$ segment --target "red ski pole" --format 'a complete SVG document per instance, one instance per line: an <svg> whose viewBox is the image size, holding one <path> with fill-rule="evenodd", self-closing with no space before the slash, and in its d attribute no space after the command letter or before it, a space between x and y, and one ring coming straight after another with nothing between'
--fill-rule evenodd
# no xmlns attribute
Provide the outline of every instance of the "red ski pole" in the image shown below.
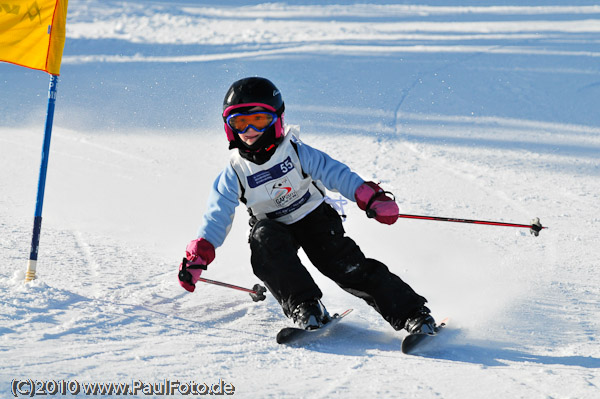
<svg viewBox="0 0 600 399"><path fill-rule="evenodd" d="M214 280L207 279L200 277L198 281L206 283L220 286L237 290L250 293L250 294L254 294L256 295L266 291L267 290L266 289L258 284L254 285L253 289L246 288L223 282ZM257 288L258 285L261 288Z"/></svg>
<svg viewBox="0 0 600 399"><path fill-rule="evenodd" d="M443 217L416 215L402 214L398 214L398 218L403 218L425 220L440 221L460 223L464 223L488 225L510 227L529 228L532 235L538 236L540 231L548 228L542 226L538 217L532 219L529 225L494 221L488 221ZM370 208L371 203L379 196L387 194L394 195L389 192L382 190L375 194L370 200L366 207L366 212L368 218L376 218L376 211Z"/></svg>
<svg viewBox="0 0 600 399"><path fill-rule="evenodd" d="M254 302L265 300L266 298L265 293L267 289L259 284L255 284L252 289L250 289L235 285L219 281L213 280L208 279L200 277L197 281L220 286L245 292L249 293ZM179 273L179 279L182 281L191 281L191 275L186 269L197 269L197 268L205 270L208 268L204 265L197 265L187 266L188 260L184 257L182 261L182 267Z"/></svg>
<svg viewBox="0 0 600 399"><path fill-rule="evenodd" d="M426 216L417 215L399 214L398 218L418 219L423 220L444 221L449 222L464 223L477 224L508 227L529 228L531 233L535 236L538 236L540 231L548 228L541 225L539 218L533 219L529 225L503 222L492 221L476 220L453 218L444 217Z"/></svg>

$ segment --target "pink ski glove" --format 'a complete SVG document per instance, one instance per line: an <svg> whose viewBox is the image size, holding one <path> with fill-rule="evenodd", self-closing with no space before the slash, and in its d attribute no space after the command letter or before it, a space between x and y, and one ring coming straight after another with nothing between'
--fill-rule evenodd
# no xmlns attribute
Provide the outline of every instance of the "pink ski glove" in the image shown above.
<svg viewBox="0 0 600 399"><path fill-rule="evenodd" d="M191 241L186 248L186 257L179 267L179 284L185 289L190 292L194 292L196 283L200 277L203 269L198 266L204 266L204 268L214 260L215 256L215 250L213 245L203 238L202 238Z"/></svg>
<svg viewBox="0 0 600 399"><path fill-rule="evenodd" d="M214 260L215 256L215 249L213 245L209 242L203 238L199 238L191 241L188 245L186 249L186 258L189 260L188 265L195 265L199 264L204 265L208 265Z"/></svg>
<svg viewBox="0 0 600 399"><path fill-rule="evenodd" d="M366 211L368 218L375 218L378 222L391 225L397 221L399 212L399 209L394 199L387 194L394 196L390 193L385 191L377 184L371 181L368 181L359 186L355 193L355 198L360 209Z"/></svg>
<svg viewBox="0 0 600 399"><path fill-rule="evenodd" d="M201 276L203 269L191 269L186 265L184 269L184 261L179 266L179 284L185 289L190 292L194 292L195 288L195 284ZM187 263L186 259L183 260Z"/></svg>

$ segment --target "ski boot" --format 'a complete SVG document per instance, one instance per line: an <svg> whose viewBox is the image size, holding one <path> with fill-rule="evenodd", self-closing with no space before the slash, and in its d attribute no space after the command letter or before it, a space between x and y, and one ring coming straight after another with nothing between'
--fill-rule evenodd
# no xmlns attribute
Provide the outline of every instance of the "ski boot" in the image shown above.
<svg viewBox="0 0 600 399"><path fill-rule="evenodd" d="M430 311L427 307L423 306L415 311L407 320L404 327L408 332L410 334L434 334L436 331L435 322L434 318L430 315Z"/></svg>
<svg viewBox="0 0 600 399"><path fill-rule="evenodd" d="M292 312L291 317L295 324L301 329L310 330L318 329L331 320L329 313L318 299L313 299L299 304Z"/></svg>

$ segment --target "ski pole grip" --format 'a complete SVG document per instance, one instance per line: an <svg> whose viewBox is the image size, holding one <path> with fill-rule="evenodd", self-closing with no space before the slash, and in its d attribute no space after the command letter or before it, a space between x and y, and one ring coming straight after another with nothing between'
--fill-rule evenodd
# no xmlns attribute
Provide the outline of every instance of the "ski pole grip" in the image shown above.
<svg viewBox="0 0 600 399"><path fill-rule="evenodd" d="M197 264L192 265L188 266L186 265L190 262L189 261L185 256L182 261L183 265L182 270L189 269L198 269L207 270L207 265Z"/></svg>
<svg viewBox="0 0 600 399"><path fill-rule="evenodd" d="M195 265L187 266L188 262L189 262L187 258L185 256L182 261L182 267L178 274L178 276L179 280L183 282L192 283L192 274L186 269L198 269L207 270L207 266L205 265Z"/></svg>
<svg viewBox="0 0 600 399"><path fill-rule="evenodd" d="M368 218L374 218L378 215L377 214L375 210L371 209L371 206L379 197L388 195L392 196L392 200L396 201L394 196L391 192L382 190L375 193L373 195L368 202L366 206L366 210L365 211Z"/></svg>

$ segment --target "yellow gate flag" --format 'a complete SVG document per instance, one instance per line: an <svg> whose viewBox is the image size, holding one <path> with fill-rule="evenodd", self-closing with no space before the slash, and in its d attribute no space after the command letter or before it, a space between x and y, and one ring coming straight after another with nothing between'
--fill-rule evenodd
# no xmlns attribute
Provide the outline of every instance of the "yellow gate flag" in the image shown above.
<svg viewBox="0 0 600 399"><path fill-rule="evenodd" d="M54 75L59 75L66 34L66 24L68 0L0 0L0 61L4 61L34 69L45 71Z"/></svg>

